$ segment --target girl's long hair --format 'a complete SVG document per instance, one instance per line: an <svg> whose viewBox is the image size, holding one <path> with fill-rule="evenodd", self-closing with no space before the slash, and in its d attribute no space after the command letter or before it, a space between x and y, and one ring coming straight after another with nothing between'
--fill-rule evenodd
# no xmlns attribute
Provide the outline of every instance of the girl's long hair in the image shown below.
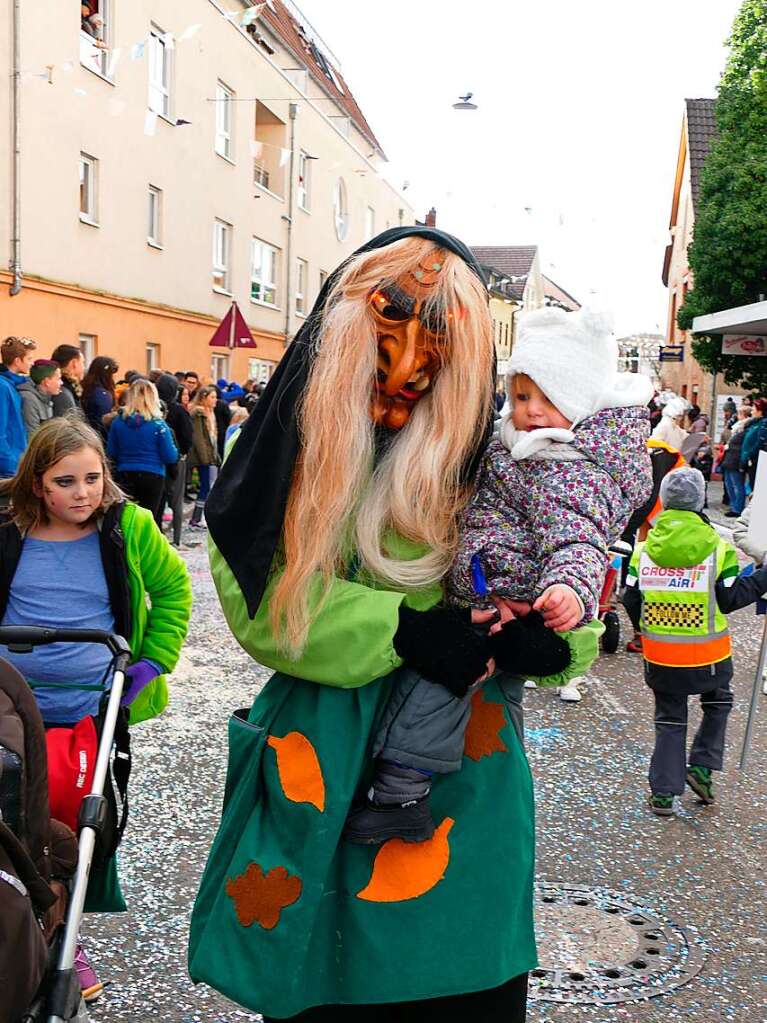
<svg viewBox="0 0 767 1023"><path fill-rule="evenodd" d="M203 405L204 400L212 393L218 394L217 390L214 386L208 385L199 388L190 402L190 412L198 408L199 408L207 414L209 410L205 409Z"/></svg>
<svg viewBox="0 0 767 1023"><path fill-rule="evenodd" d="M105 356L97 356L91 362L84 379L82 387L83 400L87 400L91 392L95 387L100 386L110 393L114 402L115 396L114 374L118 371L118 365L113 358Z"/></svg>
<svg viewBox="0 0 767 1023"><path fill-rule="evenodd" d="M375 427L369 413L378 355L377 335L368 299L374 289L388 286L415 272L425 257L436 254L434 242L413 237L351 259L329 295L317 341L316 357L298 413L301 451L291 483L282 535L283 570L270 603L271 629L282 650L294 657L300 656L311 621L335 574L343 576L352 552L356 552L362 568L393 589L417 589L440 581L453 560L457 544L458 516L469 494L462 473L486 427L493 399L493 339L486 290L478 277L458 255L439 249L443 267L424 308L453 309L443 344L444 356L430 393L423 397L378 464L374 466ZM387 547L387 534L394 532L425 547L425 553L411 560L398 559Z"/></svg>
<svg viewBox="0 0 767 1023"><path fill-rule="evenodd" d="M39 484L43 475L65 457L89 447L97 452L101 461L104 485L102 504L99 513L105 512L112 504L124 500L125 496L113 480L100 436L78 415L71 413L64 416L53 418L41 424L33 434L20 462L16 475L11 479L0 482L0 496L9 496L11 504L11 519L23 534L48 521L43 498L35 493L35 483Z"/></svg>
<svg viewBox="0 0 767 1023"><path fill-rule="evenodd" d="M140 378L132 383L128 390L123 408L123 416L138 415L146 420L159 419L163 416L159 398L155 384L147 380Z"/></svg>

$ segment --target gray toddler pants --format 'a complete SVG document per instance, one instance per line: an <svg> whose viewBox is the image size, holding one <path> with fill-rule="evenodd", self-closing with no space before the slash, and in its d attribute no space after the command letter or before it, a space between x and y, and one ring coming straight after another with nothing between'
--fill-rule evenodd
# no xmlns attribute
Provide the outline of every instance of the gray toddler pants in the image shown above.
<svg viewBox="0 0 767 1023"><path fill-rule="evenodd" d="M451 773L460 769L463 755L465 732L470 713L473 690L464 698L456 698L444 687L426 680L411 669L403 668L398 672L381 726L375 739L373 755L381 760L430 773ZM523 740L523 714L522 710L523 678L498 671L493 677L499 684L511 716L515 731L522 744Z"/></svg>

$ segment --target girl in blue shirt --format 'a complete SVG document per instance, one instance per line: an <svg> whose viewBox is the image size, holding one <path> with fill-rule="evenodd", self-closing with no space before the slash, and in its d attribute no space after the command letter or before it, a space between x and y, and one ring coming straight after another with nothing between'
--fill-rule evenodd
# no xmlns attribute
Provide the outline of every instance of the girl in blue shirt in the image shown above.
<svg viewBox="0 0 767 1023"><path fill-rule="evenodd" d="M128 503L112 479L99 436L83 420L64 416L44 422L34 434L13 479L0 483L0 496L11 496L10 521L0 527L0 623L4 626L39 626L93 629L118 632L128 640L132 654L122 701L133 723L160 713L168 698L164 673L174 670L187 629L191 607L191 589L184 564L162 536L148 512ZM97 714L102 693L99 687L108 673L112 656L101 645L55 643L21 654L0 646L0 656L13 663L33 689L46 726L71 726L90 714ZM90 877L87 908L108 911L124 908L114 861L111 857L103 866L101 888ZM86 1000L97 995L101 985L80 946L74 962Z"/></svg>

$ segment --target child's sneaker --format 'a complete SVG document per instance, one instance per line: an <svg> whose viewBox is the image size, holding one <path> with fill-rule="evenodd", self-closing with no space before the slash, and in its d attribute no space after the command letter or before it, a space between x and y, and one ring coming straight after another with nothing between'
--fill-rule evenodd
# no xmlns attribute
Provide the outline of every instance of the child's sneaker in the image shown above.
<svg viewBox="0 0 767 1023"><path fill-rule="evenodd" d="M672 794L656 793L651 793L647 800L653 813L659 816L672 816L674 812L673 806L674 798Z"/></svg>
<svg viewBox="0 0 767 1023"><path fill-rule="evenodd" d="M630 653L643 653L642 642L642 638L640 633L636 633L626 644L626 651Z"/></svg>
<svg viewBox="0 0 767 1023"><path fill-rule="evenodd" d="M576 703L581 701L582 695L577 685L583 680L579 678L573 678L564 686L559 689L559 699L564 702Z"/></svg>
<svg viewBox="0 0 767 1023"><path fill-rule="evenodd" d="M686 780L687 784L696 794L703 803L710 806L714 801L714 793L711 773L711 769L705 767L693 765L689 765L687 769Z"/></svg>
<svg viewBox="0 0 767 1023"><path fill-rule="evenodd" d="M81 944L78 942L75 953L74 966L80 987L83 999L87 1003L95 1002L101 995L104 987L99 982L96 974Z"/></svg>
<svg viewBox="0 0 767 1023"><path fill-rule="evenodd" d="M343 835L348 841L358 844L378 845L392 838L398 838L410 843L422 842L429 839L433 836L435 829L427 794L418 799L411 800L403 804L381 804L367 798L364 803L352 809L347 819Z"/></svg>

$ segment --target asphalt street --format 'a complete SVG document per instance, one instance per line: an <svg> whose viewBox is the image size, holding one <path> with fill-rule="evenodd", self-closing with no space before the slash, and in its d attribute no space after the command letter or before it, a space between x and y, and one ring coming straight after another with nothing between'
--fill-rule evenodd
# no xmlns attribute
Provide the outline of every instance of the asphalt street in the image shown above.
<svg viewBox="0 0 767 1023"><path fill-rule="evenodd" d="M638 958L630 930L646 918L659 921L660 957L674 954L666 935L682 933L688 961L702 967L690 981L669 990L633 967L635 1001L596 1004L530 1000L530 1023L590 1021L656 1023L687 1017L702 1023L767 1020L767 935L765 925L764 849L767 832L767 697L761 698L748 772L737 770L762 625L749 608L732 616L736 670L726 767L718 782L716 806L704 809L690 791L671 820L655 818L646 807L646 771L653 738L651 696L643 682L641 657L624 652L602 657L592 670L581 704L564 704L555 691L529 691L526 698L527 749L537 791L539 918L543 986L537 992L562 997L558 978L577 977ZM195 604L188 643L172 682L172 700L163 717L135 728L130 824L119 856L128 914L88 918L82 929L87 948L101 979L111 983L91 1011L94 1021L234 1022L260 1019L203 986L192 986L185 965L189 913L220 810L226 764L227 719L235 708L248 706L269 675L242 652L228 632L209 576L204 544L183 551L193 579ZM573 902L575 889L585 895L580 908ZM696 707L690 715L693 728L700 714Z"/></svg>

